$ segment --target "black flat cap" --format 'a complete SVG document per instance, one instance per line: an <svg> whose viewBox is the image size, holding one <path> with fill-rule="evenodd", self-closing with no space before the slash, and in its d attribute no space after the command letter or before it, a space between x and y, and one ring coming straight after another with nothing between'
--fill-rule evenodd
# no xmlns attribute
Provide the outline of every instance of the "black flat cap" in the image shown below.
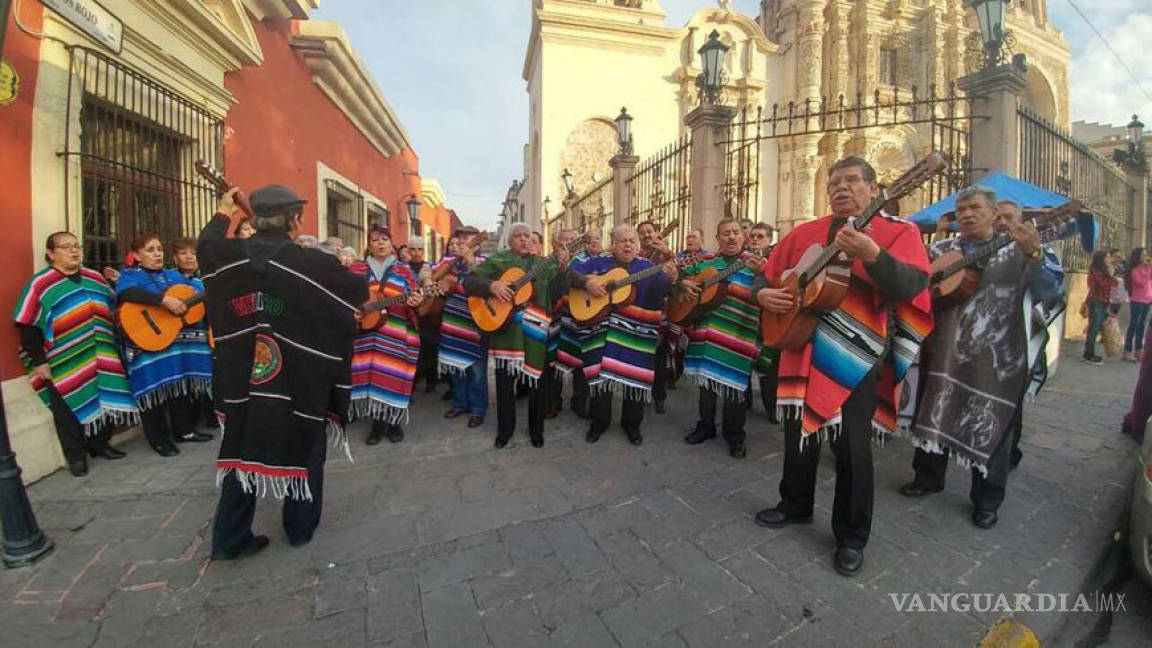
<svg viewBox="0 0 1152 648"><path fill-rule="evenodd" d="M249 196L250 204L254 212L259 216L273 215L284 211L289 208L301 205L307 202L296 194L291 188L281 184L271 184L255 190Z"/></svg>

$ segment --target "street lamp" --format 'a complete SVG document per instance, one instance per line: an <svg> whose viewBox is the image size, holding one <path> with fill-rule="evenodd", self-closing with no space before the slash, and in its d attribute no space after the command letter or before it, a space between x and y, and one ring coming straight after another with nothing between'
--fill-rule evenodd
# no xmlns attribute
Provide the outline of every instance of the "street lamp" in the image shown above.
<svg viewBox="0 0 1152 648"><path fill-rule="evenodd" d="M632 117L628 115L626 107L622 107L619 115L615 120L618 138L620 153L624 155L631 155L633 149L631 127Z"/></svg>
<svg viewBox="0 0 1152 648"><path fill-rule="evenodd" d="M572 175L569 169L566 167L561 176L566 190L566 194L569 198L575 194L572 179Z"/></svg>
<svg viewBox="0 0 1152 648"><path fill-rule="evenodd" d="M983 40L984 48L984 67L993 67L999 64L1001 60L1001 50L1006 38L1004 27L1004 9L1010 0L970 0L970 4L976 13L979 31Z"/></svg>
<svg viewBox="0 0 1152 648"><path fill-rule="evenodd" d="M1131 168L1135 171L1142 171L1146 169L1147 162L1143 140L1143 134L1144 124L1138 120L1138 116L1134 114L1131 121L1127 126L1127 150L1117 148L1113 153L1113 158L1118 164Z"/></svg>
<svg viewBox="0 0 1152 648"><path fill-rule="evenodd" d="M725 54L731 49L720 41L720 33L714 29L709 36L709 40L697 51L701 58L703 71L697 78L697 85L701 92L702 98L710 104L718 103L724 80L724 72L721 64Z"/></svg>

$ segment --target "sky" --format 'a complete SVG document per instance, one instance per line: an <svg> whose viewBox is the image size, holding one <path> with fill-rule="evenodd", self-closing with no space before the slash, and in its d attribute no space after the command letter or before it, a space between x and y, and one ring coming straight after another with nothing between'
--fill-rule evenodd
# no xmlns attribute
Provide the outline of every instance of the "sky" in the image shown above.
<svg viewBox="0 0 1152 648"><path fill-rule="evenodd" d="M521 74L530 26L530 0L385 0L324 0L312 17L338 20L406 129L421 162L421 176L439 180L449 205L465 223L494 229L508 186L523 173L523 148L527 135L528 97ZM1147 42L1152 32L1152 0L1073 0L1142 81L1143 92L1073 9L1070 0L1048 0L1049 20L1062 30L1072 49L1070 80L1073 119L1124 125L1137 112L1152 130L1152 51ZM714 0L661 0L670 25L683 25L698 8L715 6ZM758 13L758 0L732 0L731 9L750 15Z"/></svg>

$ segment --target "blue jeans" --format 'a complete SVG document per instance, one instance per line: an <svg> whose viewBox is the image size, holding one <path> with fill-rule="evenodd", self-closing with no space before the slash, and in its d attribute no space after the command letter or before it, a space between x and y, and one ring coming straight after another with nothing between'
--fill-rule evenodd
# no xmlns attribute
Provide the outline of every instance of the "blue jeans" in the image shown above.
<svg viewBox="0 0 1152 648"><path fill-rule="evenodd" d="M1090 359L1096 357L1095 350L1096 339L1108 314L1108 304L1106 303L1094 300L1088 300L1089 314L1089 323L1085 343L1083 358Z"/></svg>
<svg viewBox="0 0 1152 648"><path fill-rule="evenodd" d="M487 352L463 373L455 373L449 374L453 396L452 401L454 410L466 411L471 415L481 417L485 416L488 403Z"/></svg>
<svg viewBox="0 0 1152 648"><path fill-rule="evenodd" d="M1143 349L1143 340L1145 327L1150 308L1152 304L1135 302L1130 302L1130 319L1126 334L1124 351L1129 352Z"/></svg>

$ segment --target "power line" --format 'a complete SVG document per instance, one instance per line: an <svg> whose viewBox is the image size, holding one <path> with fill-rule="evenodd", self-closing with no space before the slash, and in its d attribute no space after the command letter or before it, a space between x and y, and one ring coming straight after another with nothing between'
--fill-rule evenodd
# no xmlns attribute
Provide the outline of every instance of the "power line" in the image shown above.
<svg viewBox="0 0 1152 648"><path fill-rule="evenodd" d="M1141 92L1150 100L1152 100L1152 96L1147 89L1145 89L1141 82L1116 51L1112 47L1106 39L1075 3L1073 0L1067 0L1068 3L1090 28L1104 45L1112 54L1123 69L1127 72Z"/></svg>

